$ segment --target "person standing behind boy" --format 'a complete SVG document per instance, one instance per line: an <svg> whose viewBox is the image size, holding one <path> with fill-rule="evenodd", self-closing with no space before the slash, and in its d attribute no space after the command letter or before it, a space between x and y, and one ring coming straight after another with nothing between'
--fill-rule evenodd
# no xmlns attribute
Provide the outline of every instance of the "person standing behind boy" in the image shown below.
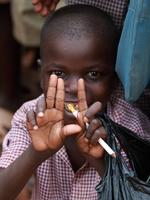
<svg viewBox="0 0 150 200"><path fill-rule="evenodd" d="M94 6L104 11L108 14L109 14L112 19L114 22L117 28L118 34L120 35L123 25L126 14L128 8L129 0L122 0L116 1L104 0L106 1L100 0L93 0L95 1L87 0L64 0L65 4L67 5L80 4L84 4ZM34 5L34 11L38 13L41 13L39 14L44 17L51 11L52 13L55 9L60 0L32 0L32 4Z"/></svg>
<svg viewBox="0 0 150 200"><path fill-rule="evenodd" d="M116 85L115 62L118 42L118 38L116 28L110 17L106 13L95 7L84 5L73 5L61 8L48 17L42 29L40 49L41 60L38 60L41 79L41 84L44 94L38 98L24 104L16 113L12 122L12 128L5 138L3 144L3 151L0 160L0 181L0 199L15 199L33 173L35 177L35 183L31 199L34 200L50 199L91 200L97 199L97 192L95 188L100 181L105 171L104 150L97 142L100 137L106 140L106 132L100 120L93 116L103 109L112 120L124 126L145 138L150 139L147 134L150 129L150 122L146 116L123 100L119 99L111 94ZM68 111L67 105L71 103L78 112L78 120ZM118 147L128 165L128 159L118 142ZM88 122L90 127L86 130L84 122Z"/></svg>

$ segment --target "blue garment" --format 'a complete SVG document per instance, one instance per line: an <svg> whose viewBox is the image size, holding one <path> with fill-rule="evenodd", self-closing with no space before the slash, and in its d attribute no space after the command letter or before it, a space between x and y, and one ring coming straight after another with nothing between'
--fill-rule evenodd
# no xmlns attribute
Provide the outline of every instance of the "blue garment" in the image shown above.
<svg viewBox="0 0 150 200"><path fill-rule="evenodd" d="M137 100L149 82L150 80L150 0L130 0L129 7L126 16L121 37L119 44L116 65L116 71L124 87L125 91L125 99L129 102L133 102Z"/></svg>

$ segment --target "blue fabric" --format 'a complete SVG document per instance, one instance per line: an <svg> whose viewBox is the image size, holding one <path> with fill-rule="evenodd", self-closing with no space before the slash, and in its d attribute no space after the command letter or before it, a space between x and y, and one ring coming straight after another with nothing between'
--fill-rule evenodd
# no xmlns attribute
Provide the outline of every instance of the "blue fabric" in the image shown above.
<svg viewBox="0 0 150 200"><path fill-rule="evenodd" d="M124 87L125 91L125 99L129 102L133 102L137 100L149 82L150 80L150 0L130 0L129 6L125 20L121 37L119 44L116 65L116 71Z"/></svg>

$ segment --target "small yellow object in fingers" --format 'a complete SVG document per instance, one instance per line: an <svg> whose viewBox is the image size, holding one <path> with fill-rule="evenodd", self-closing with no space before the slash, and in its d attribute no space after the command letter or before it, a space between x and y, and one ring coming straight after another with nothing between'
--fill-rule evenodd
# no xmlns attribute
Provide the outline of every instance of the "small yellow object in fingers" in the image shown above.
<svg viewBox="0 0 150 200"><path fill-rule="evenodd" d="M69 111L73 113L75 111L74 107L70 104L67 105L67 106L69 110Z"/></svg>

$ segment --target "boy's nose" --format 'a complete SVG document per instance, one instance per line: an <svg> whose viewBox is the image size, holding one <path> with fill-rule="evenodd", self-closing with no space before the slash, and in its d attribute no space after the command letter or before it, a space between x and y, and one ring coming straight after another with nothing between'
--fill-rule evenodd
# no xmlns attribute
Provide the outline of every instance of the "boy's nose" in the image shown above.
<svg viewBox="0 0 150 200"><path fill-rule="evenodd" d="M65 81L65 88L66 92L74 94L77 94L78 86L77 86L79 78L75 78L71 77L69 79Z"/></svg>

